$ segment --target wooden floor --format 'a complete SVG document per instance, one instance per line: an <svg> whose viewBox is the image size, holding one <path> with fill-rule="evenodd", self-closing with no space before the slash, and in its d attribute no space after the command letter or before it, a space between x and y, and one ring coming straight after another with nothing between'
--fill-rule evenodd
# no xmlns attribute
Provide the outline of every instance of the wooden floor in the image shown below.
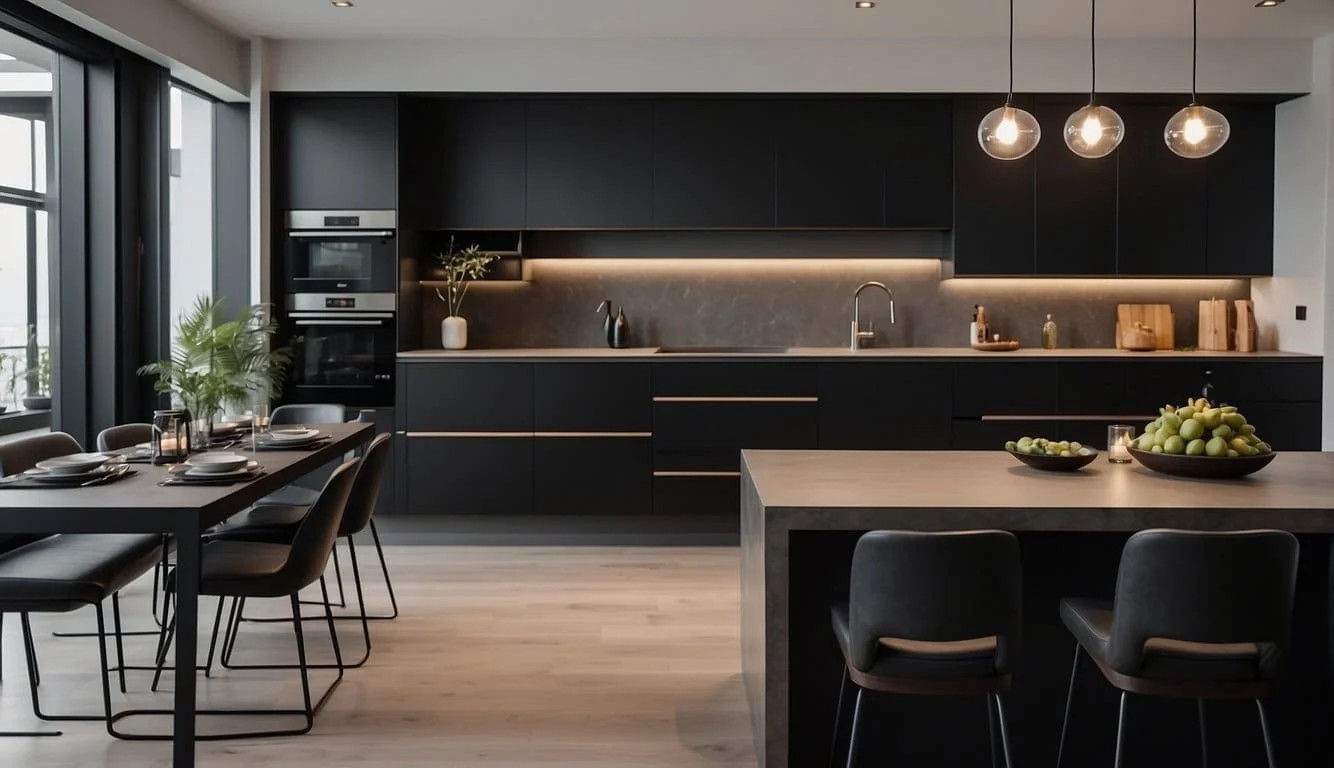
<svg viewBox="0 0 1334 768"><path fill-rule="evenodd" d="M277 739L200 743L198 765L259 767L522 766L754 766L739 658L738 554L734 548L534 548L421 546L388 548L402 615L397 621L373 623L374 652L366 668L350 670L310 735ZM119 767L169 766L169 743L117 741L97 723L62 724L62 738L0 738L0 766ZM100 712L94 640L53 638L50 630L92 628L94 615L88 610L62 617L35 617L44 707L51 712ZM296 673L228 671L201 684L201 700L209 705L300 706ZM17 616L3 626L3 681L0 685L0 730L53 728L31 716ZM236 662L276 662L296 658L289 624L246 624L237 647ZM169 693L147 694L149 674L132 672L128 698L113 692L113 705L170 706ZM149 628L147 582L127 589L122 602L128 628ZM154 639L128 639L129 663L147 663ZM345 654L359 649L359 624L339 622ZM328 655L327 633L307 622L312 653ZM378 573L368 577L368 598L376 609L386 602ZM165 721L142 720L124 725L141 731L166 726ZM274 601L255 612L279 615L286 604ZM200 730L236 723L211 719ZM213 603L200 606L211 623Z"/></svg>

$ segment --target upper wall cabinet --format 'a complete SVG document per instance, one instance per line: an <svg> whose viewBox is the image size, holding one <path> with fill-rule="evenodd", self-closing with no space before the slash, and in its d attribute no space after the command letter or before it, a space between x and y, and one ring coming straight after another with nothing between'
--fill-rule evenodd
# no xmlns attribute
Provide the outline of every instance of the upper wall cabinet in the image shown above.
<svg viewBox="0 0 1334 768"><path fill-rule="evenodd" d="M527 149L526 226L531 229L595 229L648 228L653 226L653 102L641 100L565 100L533 101L527 105Z"/></svg>
<svg viewBox="0 0 1334 768"><path fill-rule="evenodd" d="M1035 273L1035 194L1036 152L1018 160L1004 161L993 159L982 150L977 139L977 127L982 118L1004 100L1000 98L965 98L956 100L954 107L954 251L955 273L959 275L1030 275ZM1033 109L1032 99L1016 98L1017 105L1029 110Z"/></svg>
<svg viewBox="0 0 1334 768"><path fill-rule="evenodd" d="M397 96L277 96L275 100L275 156L285 159L276 165L275 180L280 209L396 209L397 129Z"/></svg>
<svg viewBox="0 0 1334 768"><path fill-rule="evenodd" d="M1069 115L1086 104L1085 97L1037 96L1034 105L1034 115L1048 132L1035 150L1035 269L1038 274L1059 275L1107 275L1116 273L1117 217L1117 159L1114 153L1104 158L1088 159L1076 155L1067 148L1060 131Z"/></svg>
<svg viewBox="0 0 1334 768"><path fill-rule="evenodd" d="M1205 245L1207 273L1214 275L1269 275L1273 270L1275 106L1263 103L1233 103L1223 108L1231 127L1230 140L1207 160Z"/></svg>
<svg viewBox="0 0 1334 768"><path fill-rule="evenodd" d="M773 108L769 102L754 100L717 100L660 101L654 106L652 210L654 227L681 229L746 228L771 228L775 224Z"/></svg>
<svg viewBox="0 0 1334 768"><path fill-rule="evenodd" d="M526 168L526 104L510 100L484 100L405 98L403 102L401 198L404 225L432 229L522 229L525 224Z"/></svg>
<svg viewBox="0 0 1334 768"><path fill-rule="evenodd" d="M884 226L888 228L949 229L953 224L953 147L951 136L953 105L949 99L891 100L884 103L883 129L879 139L885 146L884 166L885 182Z"/></svg>

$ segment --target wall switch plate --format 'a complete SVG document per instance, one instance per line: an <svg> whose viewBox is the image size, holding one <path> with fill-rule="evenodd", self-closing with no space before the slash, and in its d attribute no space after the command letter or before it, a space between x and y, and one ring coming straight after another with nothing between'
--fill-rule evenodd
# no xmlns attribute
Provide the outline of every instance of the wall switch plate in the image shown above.
<svg viewBox="0 0 1334 768"><path fill-rule="evenodd" d="M1307 306L1303 305L1297 305L1295 311L1295 319L1299 321L1305 321L1307 318Z"/></svg>

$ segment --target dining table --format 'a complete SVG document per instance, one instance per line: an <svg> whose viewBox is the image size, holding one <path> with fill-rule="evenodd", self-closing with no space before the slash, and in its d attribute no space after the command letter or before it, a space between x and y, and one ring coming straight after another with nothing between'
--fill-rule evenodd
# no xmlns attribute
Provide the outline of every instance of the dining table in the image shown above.
<svg viewBox="0 0 1334 768"><path fill-rule="evenodd" d="M169 477L169 465L136 464L134 473L114 482L88 487L35 488L17 487L0 490L0 534L84 534L158 533L175 537L177 628L174 663L175 679L172 731L172 765L176 768L190 768L195 765L196 729L196 667L202 534L271 493L370 441L374 427L369 422L313 425L329 439L307 448L257 450L248 434L226 450L254 455L262 470L251 479L229 485L160 484Z"/></svg>

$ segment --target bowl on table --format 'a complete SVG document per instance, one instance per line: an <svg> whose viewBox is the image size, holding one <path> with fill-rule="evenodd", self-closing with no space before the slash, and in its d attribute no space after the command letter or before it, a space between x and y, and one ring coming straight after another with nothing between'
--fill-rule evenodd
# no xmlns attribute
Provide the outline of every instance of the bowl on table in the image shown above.
<svg viewBox="0 0 1334 768"><path fill-rule="evenodd" d="M1006 448L1007 452L1023 463L1038 470L1058 472L1070 472L1078 470L1093 462L1099 455L1098 451L1089 448L1089 453L1070 456L1052 456L1044 453L1036 454L1030 454Z"/></svg>
<svg viewBox="0 0 1334 768"><path fill-rule="evenodd" d="M309 441L319 437L320 433L318 429L302 428L280 428L270 430L268 437L269 441L277 443L300 443Z"/></svg>
<svg viewBox="0 0 1334 768"><path fill-rule="evenodd" d="M108 455L100 453L78 453L44 460L36 463L35 467L52 475L79 475L88 473L103 466L112 458Z"/></svg>
<svg viewBox="0 0 1334 768"><path fill-rule="evenodd" d="M1144 451L1131 446L1130 453L1140 464L1153 471L1169 475L1192 478L1217 479L1238 478L1252 474L1262 469L1272 462L1278 456L1274 452L1253 456L1219 457L1179 455Z"/></svg>
<svg viewBox="0 0 1334 768"><path fill-rule="evenodd" d="M185 463L193 470L197 470L199 474L229 473L244 469L250 460L246 456L230 453L202 453L190 457Z"/></svg>

